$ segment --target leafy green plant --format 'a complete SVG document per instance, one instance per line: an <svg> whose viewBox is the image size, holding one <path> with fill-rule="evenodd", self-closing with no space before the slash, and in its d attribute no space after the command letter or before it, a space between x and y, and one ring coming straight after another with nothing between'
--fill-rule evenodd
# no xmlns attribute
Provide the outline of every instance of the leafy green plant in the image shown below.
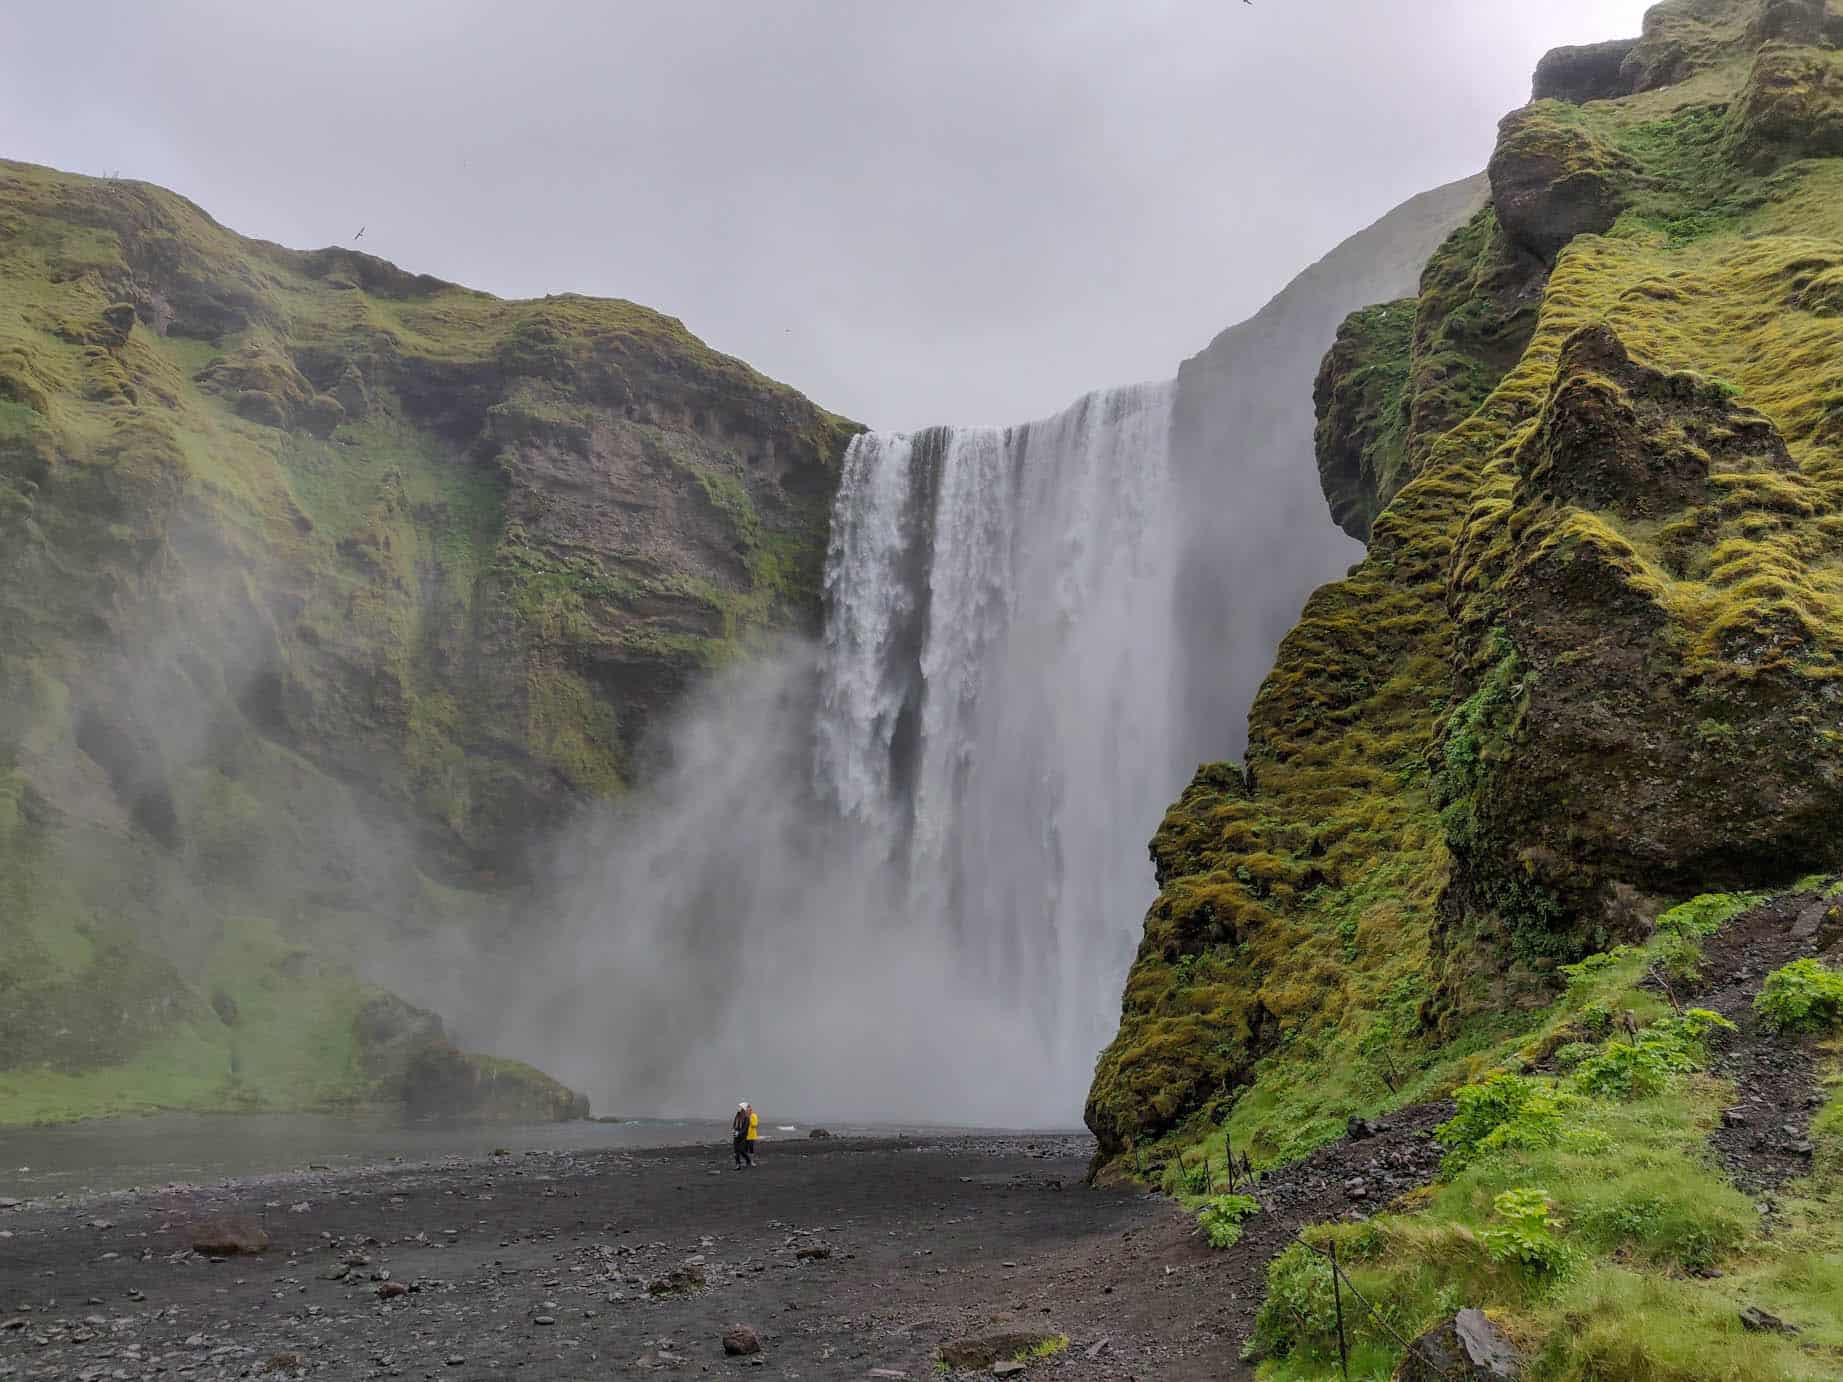
<svg viewBox="0 0 1843 1382"><path fill-rule="evenodd" d="M1553 1059L1557 1067L1564 1071L1571 1071L1578 1067L1581 1063L1597 1053L1598 1048L1594 1043L1580 1042L1569 1042L1556 1049L1553 1054Z"/></svg>
<svg viewBox="0 0 1843 1382"><path fill-rule="evenodd" d="M1554 1277L1565 1275L1575 1260L1576 1253L1557 1236L1565 1223L1553 1214L1553 1206L1545 1189L1518 1187L1501 1192L1494 1198L1494 1213L1506 1222L1505 1226L1486 1229L1482 1235L1488 1254L1497 1262L1514 1262L1539 1275Z"/></svg>
<svg viewBox="0 0 1843 1382"><path fill-rule="evenodd" d="M1656 926L1659 931L1674 931L1694 937L1705 937L1716 932L1730 920L1764 900L1765 895L1757 893L1735 893L1731 894L1702 894L1670 909L1659 916Z"/></svg>
<svg viewBox="0 0 1843 1382"><path fill-rule="evenodd" d="M1553 1146L1559 1139L1565 1098L1541 1082L1497 1071L1478 1084L1464 1086L1456 1092L1457 1113L1435 1131L1436 1138L1446 1150L1441 1174L1450 1178L1481 1157L1502 1149Z"/></svg>
<svg viewBox="0 0 1843 1382"><path fill-rule="evenodd" d="M1242 1222L1262 1210L1259 1202L1249 1196L1231 1193L1214 1197L1198 1214L1198 1222L1212 1248L1225 1249L1233 1246L1240 1239Z"/></svg>
<svg viewBox="0 0 1843 1382"><path fill-rule="evenodd" d="M1790 963L1768 976L1755 1000L1755 1008L1761 1017L1780 1032L1813 1032L1829 1030L1843 1024L1843 973L1828 968L1813 958L1805 958Z"/></svg>
<svg viewBox="0 0 1843 1382"><path fill-rule="evenodd" d="M1271 1261L1267 1270L1267 1292L1244 1351L1244 1358L1284 1357L1301 1344L1330 1336L1335 1328L1335 1308L1330 1263L1302 1243L1295 1243Z"/></svg>
<svg viewBox="0 0 1843 1382"><path fill-rule="evenodd" d="M1678 1015L1665 1018L1628 1037L1612 1036L1593 1054L1579 1063L1572 1077L1580 1091L1598 1097L1621 1098L1648 1097L1665 1091L1680 1075L1707 1067L1709 1042L1716 1033L1734 1030L1734 1024L1709 1009L1689 1009Z"/></svg>

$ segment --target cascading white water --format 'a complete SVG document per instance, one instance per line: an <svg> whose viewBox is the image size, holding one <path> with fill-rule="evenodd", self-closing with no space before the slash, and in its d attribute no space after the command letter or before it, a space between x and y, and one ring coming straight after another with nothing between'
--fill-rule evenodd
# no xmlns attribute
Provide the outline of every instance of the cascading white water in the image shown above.
<svg viewBox="0 0 1843 1382"><path fill-rule="evenodd" d="M914 437L869 433L852 444L834 517L818 734L820 787L850 816L904 834L883 843L902 870L895 901L907 924L949 936L968 983L983 984L991 1003L1026 1009L1043 1039L1044 1081L1078 1099L1112 1023L1138 920L1154 890L1143 842L1180 780L1172 750L1174 513L1169 468L1170 384L1097 392L1047 421L1005 429L938 429ZM917 509L931 500L931 522L919 524Z"/></svg>
<svg viewBox="0 0 1843 1382"><path fill-rule="evenodd" d="M860 435L847 453L833 517L823 642L731 669L681 715L665 776L576 843L577 884L557 940L514 966L523 988L497 1016L474 1013L465 1037L536 1062L588 1092L603 1111L719 1113L740 1097L801 1114L1067 1126L1078 1118L1096 1055L1111 1033L1141 918L1156 889L1144 844L1192 764L1175 762L1175 520L1168 447L1173 386L1160 383L1095 393L1056 417L1024 426Z"/></svg>

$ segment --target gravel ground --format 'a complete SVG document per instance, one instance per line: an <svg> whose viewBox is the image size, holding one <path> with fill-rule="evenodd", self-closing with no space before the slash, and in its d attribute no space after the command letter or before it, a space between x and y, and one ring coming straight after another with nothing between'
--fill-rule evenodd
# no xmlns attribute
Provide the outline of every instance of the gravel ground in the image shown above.
<svg viewBox="0 0 1843 1382"><path fill-rule="evenodd" d="M1213 1280L1221 1265L1168 1200L1083 1186L1090 1140L1043 1137L764 1144L756 1170L734 1172L725 1146L589 1155L542 1152L24 1203L1 1211L0 1378L292 1377L578 1378L661 1371L795 1377L933 1376L938 1346L969 1334L1031 1328L1067 1334L1071 1348L1033 1369L1068 1378L1209 1378L1235 1374L1239 1311ZM194 1252L196 1224L229 1215L270 1236L260 1256ZM760 1354L727 1359L721 1335L741 1323L760 1336Z"/></svg>

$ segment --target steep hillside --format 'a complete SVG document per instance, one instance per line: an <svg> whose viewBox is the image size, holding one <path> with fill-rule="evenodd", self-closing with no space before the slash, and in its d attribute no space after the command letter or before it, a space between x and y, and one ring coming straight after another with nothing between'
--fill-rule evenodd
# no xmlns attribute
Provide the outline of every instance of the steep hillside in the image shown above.
<svg viewBox="0 0 1843 1382"><path fill-rule="evenodd" d="M1537 76L1536 101L1503 120L1485 207L1427 261L1418 296L1357 312L1342 327L1317 382L1319 472L1334 517L1369 546L1360 566L1313 596L1253 705L1245 761L1203 768L1152 842L1161 885L1086 1112L1104 1150L1178 1188L1211 1181L1204 1158L1229 1144L1271 1164L1342 1134L1347 1120L1441 1094L1490 1072L1542 1070L1558 1046L1589 1053L1622 1008L1632 1051L1662 1062L1650 1085L1577 1083L1593 1100L1530 1085L1552 1122L1534 1129L1508 1114L1488 1167L1389 1229L1345 1239L1408 1329L1457 1303L1492 1302L1544 1349L1539 1377L1834 1376L1843 1321L1823 1300L1835 1251L1835 1177L1799 1183L1798 1276L1745 1215L1693 1250L1633 1248L1675 1215L1728 1213L1734 1192L1707 1170L1702 1140L1734 1088L1693 1074L1708 1053L1662 998L1702 977L1701 938L1756 899L1843 864L1843 135L1843 7L1812 0L1671 0L1653 10L1638 41L1551 54ZM1803 1346L1747 1340L1726 1297L1678 1292L1634 1271L1700 1271L1728 1253L1752 1288L1813 1314ZM1336 1357L1305 1322L1321 1270L1302 1249L1274 1268L1276 1376L1315 1376ZM1519 1275L1484 1262L1511 1190L1546 1208L1555 1256ZM1615 1191L1571 1142L1633 1146L1653 1172ZM1629 1213L1642 1227L1564 1243L1552 1236L1593 1213ZM1511 1086L1486 1084L1467 1095L1477 1123ZM1549 1290L1556 1276L1593 1259L1571 1296ZM1598 1102L1611 1088L1635 1110L1615 1118ZM1762 914L1784 927L1825 905Z"/></svg>
<svg viewBox="0 0 1843 1382"><path fill-rule="evenodd" d="M342 249L300 253L233 235L187 201L154 187L0 164L0 1119L149 1104L313 1103L401 1093L407 1067L441 1041L433 1020L357 983L351 961L412 955L425 928L515 916L529 838L585 800L617 792L635 775L653 722L697 673L762 633L814 623L829 500L850 426L640 306L571 296L503 302ZM423 1070L414 1097L443 1102L455 1071Z"/></svg>

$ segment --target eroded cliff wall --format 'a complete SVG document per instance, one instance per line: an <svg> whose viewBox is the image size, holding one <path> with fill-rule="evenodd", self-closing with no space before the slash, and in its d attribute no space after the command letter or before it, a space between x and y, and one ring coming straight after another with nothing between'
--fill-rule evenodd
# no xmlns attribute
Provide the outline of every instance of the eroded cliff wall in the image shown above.
<svg viewBox="0 0 1843 1382"><path fill-rule="evenodd" d="M0 1111L20 1118L152 1103L304 1103L394 1094L429 1019L364 988L353 961L388 952L401 963L427 927L517 917L530 839L585 801L620 791L637 774L654 724L694 676L765 633L816 625L827 511L850 425L701 343L675 321L633 304L570 296L503 302L344 249L302 253L239 237L164 190L0 162Z"/></svg>

